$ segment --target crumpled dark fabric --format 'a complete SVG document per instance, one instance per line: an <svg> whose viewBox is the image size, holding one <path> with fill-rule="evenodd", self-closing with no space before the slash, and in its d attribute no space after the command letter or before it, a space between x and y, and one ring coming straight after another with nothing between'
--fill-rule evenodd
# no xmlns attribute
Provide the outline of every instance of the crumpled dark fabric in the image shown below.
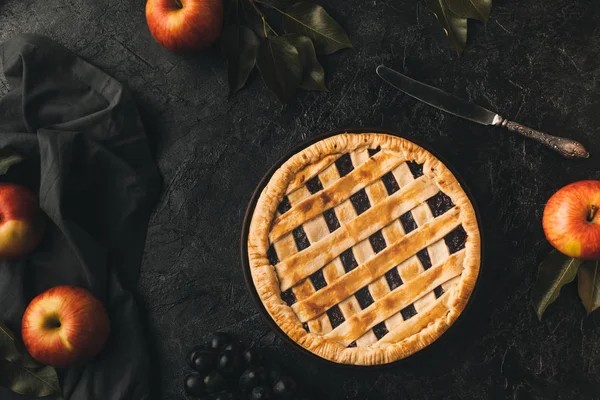
<svg viewBox="0 0 600 400"><path fill-rule="evenodd" d="M122 84L47 37L23 34L0 45L3 71L10 91L0 99L0 152L15 151L25 156L26 161L12 167L2 179L26 185L39 195L40 206L46 216L46 231L41 244L33 253L17 261L0 261L0 317L20 337L21 316L30 300L38 294L56 285L77 285L88 289L103 301L109 313L112 329L109 341L99 356L88 364L58 371L65 400L132 400L149 398L149 364L147 344L139 309L133 295L140 268L149 217L160 191L160 178L134 101ZM27 399L0 387L0 400Z"/></svg>

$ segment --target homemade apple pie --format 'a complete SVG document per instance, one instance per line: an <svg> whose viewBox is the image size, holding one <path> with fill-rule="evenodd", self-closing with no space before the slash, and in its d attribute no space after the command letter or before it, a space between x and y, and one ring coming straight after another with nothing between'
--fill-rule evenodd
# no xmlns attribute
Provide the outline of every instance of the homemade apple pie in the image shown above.
<svg viewBox="0 0 600 400"><path fill-rule="evenodd" d="M253 282L259 297L275 323L295 342L320 357L339 363L361 365L385 364L409 356L433 342L455 321L463 310L474 288L480 267L480 238L476 215L468 197L452 173L432 154L408 140L393 135L369 133L355 134L345 133L323 139L291 157L275 172L259 197L251 219L248 240L249 263Z"/></svg>

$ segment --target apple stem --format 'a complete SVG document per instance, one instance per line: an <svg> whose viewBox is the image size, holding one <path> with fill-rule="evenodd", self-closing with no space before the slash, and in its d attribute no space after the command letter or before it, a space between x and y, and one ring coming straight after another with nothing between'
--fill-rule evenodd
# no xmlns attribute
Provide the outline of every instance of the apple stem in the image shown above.
<svg viewBox="0 0 600 400"><path fill-rule="evenodd" d="M183 4L181 0L175 0L176 5L181 9L183 8Z"/></svg>
<svg viewBox="0 0 600 400"><path fill-rule="evenodd" d="M590 211L587 219L589 223L593 221L598 210L598 207L594 205L593 204L590 208Z"/></svg>

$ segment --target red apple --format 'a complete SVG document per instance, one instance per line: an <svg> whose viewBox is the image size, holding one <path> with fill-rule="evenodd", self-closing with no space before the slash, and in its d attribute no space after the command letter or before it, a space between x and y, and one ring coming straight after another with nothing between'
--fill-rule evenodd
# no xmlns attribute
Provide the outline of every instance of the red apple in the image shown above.
<svg viewBox="0 0 600 400"><path fill-rule="evenodd" d="M557 191L547 202L543 215L543 229L548 240L557 250L570 257L582 259L600 259L600 181L594 180L586 180L570 184Z"/></svg>
<svg viewBox="0 0 600 400"><path fill-rule="evenodd" d="M41 294L33 299L25 311L22 321L22 336L26 349L33 358L44 364L60 368L89 361L99 353L108 339L110 328L110 322L106 311L102 303L88 291L82 288L73 286L57 286Z"/></svg>
<svg viewBox="0 0 600 400"><path fill-rule="evenodd" d="M12 259L17 258L32 251L39 243L43 234L43 219L38 206L38 201L35 195L26 187L10 183L0 183L0 258L7 259Z"/></svg>
<svg viewBox="0 0 600 400"><path fill-rule="evenodd" d="M223 7L222 0L148 0L146 4L146 17L148 26L152 35L156 41L164 47L175 52L190 52L205 49L214 43L221 31L223 18Z"/></svg>

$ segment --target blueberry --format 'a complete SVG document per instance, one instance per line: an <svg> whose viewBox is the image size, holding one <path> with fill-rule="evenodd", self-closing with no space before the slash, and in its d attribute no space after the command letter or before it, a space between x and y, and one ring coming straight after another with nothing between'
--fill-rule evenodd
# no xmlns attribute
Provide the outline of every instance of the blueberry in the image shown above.
<svg viewBox="0 0 600 400"><path fill-rule="evenodd" d="M191 354L190 365L191 367L200 373L206 374L217 367L217 356L216 352L212 349L206 348L199 348Z"/></svg>
<svg viewBox="0 0 600 400"><path fill-rule="evenodd" d="M252 400L264 400L273 399L272 393L270 388L267 386L261 385L263 386L258 386L252 389L252 391L250 394L249 399Z"/></svg>
<svg viewBox="0 0 600 400"><path fill-rule="evenodd" d="M275 384L281 377L282 375L282 371L280 365L274 362L269 362L267 366L267 375L268 379L271 384Z"/></svg>
<svg viewBox="0 0 600 400"><path fill-rule="evenodd" d="M282 376L273 386L273 391L275 395L282 399L291 399L296 394L297 390L297 385L295 381L291 378L286 376Z"/></svg>
<svg viewBox="0 0 600 400"><path fill-rule="evenodd" d="M219 356L217 360L217 368L220 373L224 376L231 377L235 376L239 376L243 370L243 365L241 357L239 353L233 350L224 350Z"/></svg>
<svg viewBox="0 0 600 400"><path fill-rule="evenodd" d="M226 385L225 379L216 371L211 371L208 375L204 377L204 383L206 390L210 393L214 393L224 389Z"/></svg>
<svg viewBox="0 0 600 400"><path fill-rule="evenodd" d="M240 398L236 393L230 390L226 390L212 396L214 397L210 400L239 400Z"/></svg>
<svg viewBox="0 0 600 400"><path fill-rule="evenodd" d="M198 353L208 349L207 347L203 346L194 346L186 355L186 363L192 368L194 368L194 365L193 360Z"/></svg>
<svg viewBox="0 0 600 400"><path fill-rule="evenodd" d="M244 371L239 380L239 385L242 390L248 391L257 386L260 385L266 381L266 374L264 368L260 367L252 367Z"/></svg>
<svg viewBox="0 0 600 400"><path fill-rule="evenodd" d="M222 348L223 351L227 350L231 350L236 352L237 353L241 356L244 350L244 346L242 342L236 339L233 339L233 340Z"/></svg>
<svg viewBox="0 0 600 400"><path fill-rule="evenodd" d="M208 341L208 346L213 349L218 350L220 350L232 342L232 340L231 336L225 333L219 332L217 332L212 334Z"/></svg>
<svg viewBox="0 0 600 400"><path fill-rule="evenodd" d="M249 348L251 349L246 350L243 356L245 361L246 365L251 366L261 365L264 361L264 359L263 355L258 349L254 348Z"/></svg>
<svg viewBox="0 0 600 400"><path fill-rule="evenodd" d="M184 388L186 393L191 396L198 397L206 395L206 391L204 381L202 375L195 373L186 375L184 379Z"/></svg>

